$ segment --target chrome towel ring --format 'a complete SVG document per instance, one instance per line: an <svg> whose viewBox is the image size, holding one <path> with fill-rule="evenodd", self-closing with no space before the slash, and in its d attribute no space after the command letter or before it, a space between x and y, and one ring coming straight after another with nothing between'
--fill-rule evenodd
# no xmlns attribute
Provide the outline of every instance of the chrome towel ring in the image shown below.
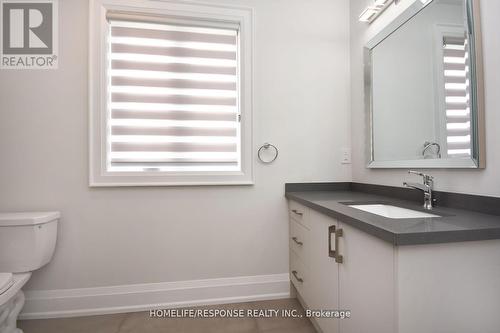
<svg viewBox="0 0 500 333"><path fill-rule="evenodd" d="M267 164L269 164L275 161L277 158L279 154L279 151L277 147L269 143L265 143L259 148L258 153L258 157L261 162ZM273 158L269 159L264 159L261 155L262 151L270 149L270 148L274 150L274 154Z"/></svg>

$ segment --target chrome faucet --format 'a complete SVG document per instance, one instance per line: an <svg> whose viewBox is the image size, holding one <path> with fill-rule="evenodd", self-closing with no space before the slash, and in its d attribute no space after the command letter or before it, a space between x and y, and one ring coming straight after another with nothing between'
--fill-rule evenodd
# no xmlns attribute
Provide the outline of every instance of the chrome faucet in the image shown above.
<svg viewBox="0 0 500 333"><path fill-rule="evenodd" d="M433 206L433 195L432 191L433 187L433 177L429 175L419 172L410 170L408 173L418 175L423 177L423 184L415 183L410 183L404 182L403 185L407 187L420 190L424 192L424 208L428 210L432 210Z"/></svg>

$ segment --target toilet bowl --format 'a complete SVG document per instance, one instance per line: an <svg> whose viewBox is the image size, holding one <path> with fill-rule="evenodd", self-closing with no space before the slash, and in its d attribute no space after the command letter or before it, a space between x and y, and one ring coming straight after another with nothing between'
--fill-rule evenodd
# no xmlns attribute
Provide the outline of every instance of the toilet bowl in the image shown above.
<svg viewBox="0 0 500 333"><path fill-rule="evenodd" d="M52 258L56 244L58 220L60 216L60 212L32 212L30 213L0 213L0 333L23 333L16 326L17 318L24 305L24 295L21 289L31 277L32 272L46 265Z"/></svg>
<svg viewBox="0 0 500 333"><path fill-rule="evenodd" d="M14 281L12 273L0 273L0 295L1 295L5 292L13 285Z"/></svg>

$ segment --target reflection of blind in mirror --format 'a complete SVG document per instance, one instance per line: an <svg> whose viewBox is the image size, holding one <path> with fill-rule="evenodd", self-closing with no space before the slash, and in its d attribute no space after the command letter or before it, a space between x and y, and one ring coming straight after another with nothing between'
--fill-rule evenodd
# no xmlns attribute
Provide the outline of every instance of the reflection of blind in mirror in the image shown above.
<svg viewBox="0 0 500 333"><path fill-rule="evenodd" d="M447 153L449 157L471 157L471 126L470 103L470 88L467 43L466 37L443 37L443 53L445 93L446 121Z"/></svg>

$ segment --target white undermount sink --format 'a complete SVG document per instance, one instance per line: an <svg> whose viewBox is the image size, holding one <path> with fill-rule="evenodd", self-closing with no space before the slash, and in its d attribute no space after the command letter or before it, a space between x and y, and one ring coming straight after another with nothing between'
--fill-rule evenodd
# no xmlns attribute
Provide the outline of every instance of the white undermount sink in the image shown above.
<svg viewBox="0 0 500 333"><path fill-rule="evenodd" d="M368 212L374 214L385 217L393 219L403 219L420 218L441 217L437 215L424 212L408 209L390 205L382 204L357 204L348 206L350 207Z"/></svg>

